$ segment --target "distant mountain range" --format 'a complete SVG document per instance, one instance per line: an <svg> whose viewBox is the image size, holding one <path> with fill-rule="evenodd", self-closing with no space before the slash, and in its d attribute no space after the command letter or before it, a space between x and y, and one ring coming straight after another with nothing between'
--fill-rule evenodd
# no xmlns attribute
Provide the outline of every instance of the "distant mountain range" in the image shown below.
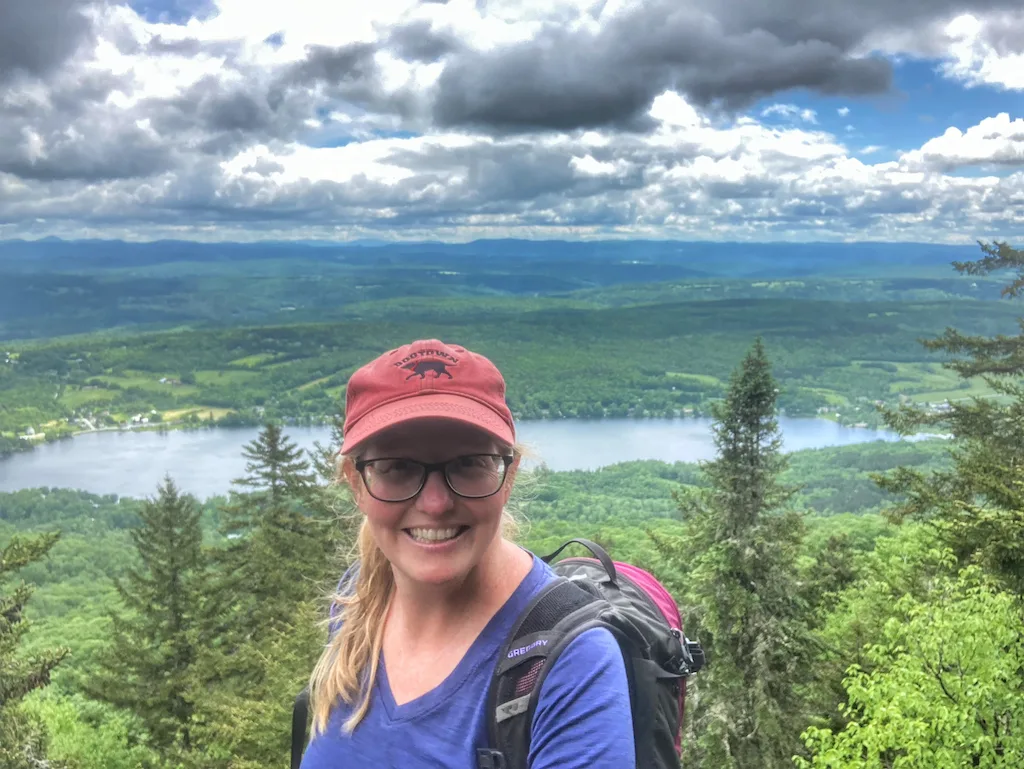
<svg viewBox="0 0 1024 769"><path fill-rule="evenodd" d="M376 266L409 263L420 267L430 264L440 269L491 268L513 271L516 263L539 262L549 266L562 265L567 269L617 265L624 269L635 265L645 280L694 277L775 278L810 276L856 277L929 272L949 276L952 261L976 258L978 246L864 242L856 243L734 243L637 240L623 241L542 241L509 239L479 240L467 243L420 242L400 243L369 240L336 243L321 241L300 242L280 241L207 243L169 240L139 243L116 240L66 240L50 237L37 240L0 240L0 270L7 272L88 272L112 269L140 268L171 263L199 263L209 265L255 261L296 260L354 266Z"/></svg>

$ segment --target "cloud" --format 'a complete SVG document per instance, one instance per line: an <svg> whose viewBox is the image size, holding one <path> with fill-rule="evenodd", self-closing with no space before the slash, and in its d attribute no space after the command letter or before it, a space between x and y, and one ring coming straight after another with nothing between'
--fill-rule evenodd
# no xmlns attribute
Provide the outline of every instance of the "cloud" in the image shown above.
<svg viewBox="0 0 1024 769"><path fill-rule="evenodd" d="M891 56L932 56L952 79L1013 85L1022 37L1011 0L865 0L854 7L846 0L778 0L769 7L753 0L627 0L528 2L524 0L391 0L326 6L317 0L262 5L245 0L155 0L147 5L42 1L33 6L76 22L62 30L43 29L34 10L15 19L10 2L0 6L0 238L29 233L195 237L332 237L353 232L388 236L459 237L528 234L767 238L796 237L967 238L989 228L1024 234L1024 172L1020 158L1020 120L1007 115L952 129L897 157L874 146L848 148L856 129L822 130L813 94L847 97L887 93L891 88ZM11 28L43 41L38 51L2 45Z"/></svg>
<svg viewBox="0 0 1024 769"><path fill-rule="evenodd" d="M0 3L0 83L20 74L36 77L48 75L76 53L79 48L92 38L92 24L89 15L89 4L80 0L11 0Z"/></svg>
<svg viewBox="0 0 1024 769"><path fill-rule="evenodd" d="M908 55L939 60L941 72L947 77L971 86L988 85L1008 90L1024 90L1024 12L1018 3L965 2L956 7L937 7L931 18L924 18L919 25L880 29L869 38L871 48L898 55Z"/></svg>
<svg viewBox="0 0 1024 769"><path fill-rule="evenodd" d="M219 163L185 161L140 183L126 178L99 181L86 188L55 179L32 179L5 193L12 201L2 216L3 221L45 219L54 232L77 221L103 227L105 232L130 231L143 221L152 234L231 237L330 237L370 233L420 237L453 237L535 235L725 237L738 239L831 238L935 239L937 226L947 233L1024 230L1024 170L1001 177L958 178L908 157L873 165L857 159L828 132L794 127L772 128L747 118L725 126L703 115L674 91L659 95L649 116L655 127L645 135L602 130L579 133L488 136L443 131L426 136L370 139L337 147L313 148L297 142L252 146ZM988 134L998 129L1008 139L1018 129L1006 122L969 128L965 135Z"/></svg>
<svg viewBox="0 0 1024 769"><path fill-rule="evenodd" d="M945 33L949 40L949 59L942 68L947 75L972 85L989 84L1012 90L1024 90L1024 11L1019 11L1015 14L1003 14L983 20L967 15L958 17L946 27Z"/></svg>
<svg viewBox="0 0 1024 769"><path fill-rule="evenodd" d="M902 159L909 167L927 167L948 171L971 165L994 166L1019 166L1024 168L1024 119L1010 120L1008 113L1000 113L997 117L983 119L979 124L962 131L955 127L949 127L942 136L931 139L919 149L905 154Z"/></svg>
<svg viewBox="0 0 1024 769"><path fill-rule="evenodd" d="M781 0L767 5L749 0L698 0L684 4L668 0L650 0L641 3L609 2L596 6L582 5L566 20L538 24L530 35L512 41L464 49L449 57L436 82L433 117L443 127L469 126L500 131L646 125L643 118L654 96L670 87L698 106L734 110L771 95L798 88L828 95L867 95L887 93L892 87L891 63L876 52L897 37L922 48L921 28L940 28L968 4L977 9L1008 13L1019 0L916 0L898 4L883 0L863 0L852 13L848 0L830 0L810 6L808 0ZM926 45L933 48L952 43L929 38Z"/></svg>
<svg viewBox="0 0 1024 769"><path fill-rule="evenodd" d="M791 104L773 104L763 109L760 113L762 117L767 117L778 115L785 118L796 119L798 118L806 123L817 124L817 114L815 110L808 108L801 108Z"/></svg>
<svg viewBox="0 0 1024 769"><path fill-rule="evenodd" d="M597 25L544 25L532 39L468 52L452 59L437 78L434 116L440 125L491 127L503 130L562 129L645 125L644 116L655 96L670 87L698 105L736 108L773 93L801 87L824 93L868 94L887 91L891 82L890 66L885 60L852 55L840 35L818 34L813 30L794 31L757 12L749 22L736 2L719 11L699 4L682 5L666 0L652 0L646 3L616 6L620 10L602 14Z"/></svg>
<svg viewBox="0 0 1024 769"><path fill-rule="evenodd" d="M385 47L393 51L404 60L428 63L437 61L447 55L464 50L465 46L451 30L438 31L429 19L419 19L395 26L389 33Z"/></svg>

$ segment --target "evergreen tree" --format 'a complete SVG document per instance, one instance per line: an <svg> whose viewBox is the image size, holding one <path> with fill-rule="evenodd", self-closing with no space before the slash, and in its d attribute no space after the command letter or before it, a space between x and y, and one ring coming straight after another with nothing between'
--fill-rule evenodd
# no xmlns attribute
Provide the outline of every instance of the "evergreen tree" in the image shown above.
<svg viewBox="0 0 1024 769"><path fill-rule="evenodd" d="M245 446L246 475L233 481L241 490L234 492L225 512L222 530L228 543L216 552L220 567L215 591L224 603L222 617L233 621L243 640L252 638L275 627L287 626L298 604L322 589L332 551L331 526L312 514L311 504L316 498L315 476L299 448L283 434L280 426L271 423L266 425L257 438Z"/></svg>
<svg viewBox="0 0 1024 769"><path fill-rule="evenodd" d="M124 708L139 716L148 730L152 746L165 751L176 745L187 751L191 745L189 730L194 706L188 695L189 677L204 639L200 630L203 625L202 586L206 573L202 551L201 509L192 496L181 494L169 476L159 488L157 497L144 503L139 514L141 525L129 532L140 564L128 571L126 579L114 584L128 612L112 616L111 644L102 660L102 668L86 686L91 696Z"/></svg>
<svg viewBox="0 0 1024 769"><path fill-rule="evenodd" d="M778 478L786 466L775 414L778 390L763 346L759 338L732 376L726 399L713 407L716 459L701 466L707 485L676 493L686 532L678 539L654 536L663 555L687 570L687 621L696 624L710 664L694 681L688 719L689 734L684 765L739 769L791 767L791 757L800 750L799 734L806 722L798 691L806 677L807 627L798 595L796 558L803 532L800 516L784 510L795 490L782 485Z"/></svg>
<svg viewBox="0 0 1024 769"><path fill-rule="evenodd" d="M997 396L948 401L945 408L937 411L911 406L883 410L888 425L907 434L921 429L946 431L951 437L951 468L928 473L906 468L875 477L880 486L905 498L886 513L892 521L921 520L936 528L945 544L955 553L962 564L977 563L1001 580L1005 587L1024 597L1024 318L1017 319L1022 332L1013 336L967 336L949 327L941 337L923 342L926 348L954 355L943 364L965 379L979 377L990 386ZM1024 252L1002 243L980 245L985 256L974 262L955 262L953 267L963 274L979 275L1015 270L1016 276L1004 287L1003 297L1018 298L1024 291Z"/></svg>
<svg viewBox="0 0 1024 769"><path fill-rule="evenodd" d="M208 590L210 605L219 608L210 614L212 643L203 651L191 683L197 707L193 718L198 745L184 764L191 769L214 769L265 765L270 756L285 754L287 747L287 707L301 688L323 646L323 629L313 620L329 587L339 530L328 504L336 486L318 485L308 462L277 425L267 424L256 440L245 446L246 476L238 479L225 515L225 545L211 549L218 571Z"/></svg>
<svg viewBox="0 0 1024 769"><path fill-rule="evenodd" d="M338 474L339 451L343 441L343 419L339 416L332 421L329 443L314 442L314 448L309 454L312 467L318 480L307 500L312 515L324 523L329 533L329 547L336 556L327 567L335 569L339 575L348 565L355 551L355 546L362 515L354 503L347 483L341 481Z"/></svg>
<svg viewBox="0 0 1024 769"><path fill-rule="evenodd" d="M57 763L46 760L46 736L40 724L19 711L19 705L28 693L46 687L49 683L51 673L70 652L62 648L27 657L17 654L21 642L30 626L23 613L33 590L23 582L10 592L0 592L0 769L41 769L57 767ZM11 574L45 556L60 538L58 533L48 533L35 538L13 537L0 551L0 587L4 587Z"/></svg>
<svg viewBox="0 0 1024 769"><path fill-rule="evenodd" d="M331 422L330 439L326 445L322 444L318 441L314 442L314 449L309 453L311 465L317 477L323 482L328 484L337 479L337 465L338 453L343 443L343 417L337 414Z"/></svg>
<svg viewBox="0 0 1024 769"><path fill-rule="evenodd" d="M247 444L243 450L243 456L247 461L245 468L247 475L232 481L239 487L252 489L254 493L266 496L272 505L280 505L288 498L302 498L310 491L315 479L308 462L303 456L302 450L285 436L280 425L273 423L267 423L256 439Z"/></svg>

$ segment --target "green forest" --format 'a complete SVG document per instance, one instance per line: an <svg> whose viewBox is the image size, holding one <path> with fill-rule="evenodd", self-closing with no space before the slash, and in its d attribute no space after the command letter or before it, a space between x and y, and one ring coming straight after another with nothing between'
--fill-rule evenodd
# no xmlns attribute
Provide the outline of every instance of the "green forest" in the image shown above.
<svg viewBox="0 0 1024 769"><path fill-rule="evenodd" d="M322 648L331 590L350 560L357 514L330 466L348 373L393 342L430 336L454 339L506 362L511 405L518 418L700 414L712 418L717 455L700 465L636 460L592 471L555 472L543 466L521 474L512 503L526 548L545 554L570 536L588 536L622 559L649 569L670 588L710 663L689 681L681 766L705 769L956 769L1024 766L1024 324L1018 298L1024 289L1024 252L996 242L970 260L956 261L947 286L1000 285L995 297L776 297L751 295L694 299L678 295L683 281L577 289L564 296L384 298L357 317L247 327L99 328L78 336L6 341L0 361L0 452L147 415L146 430L217 422L259 424L262 432L245 448L246 470L226 496L195 500L169 477L144 500L47 487L0 494L0 768L128 769L249 769L287 766L292 703ZM938 434L942 438L782 453L777 419L783 412L889 426L905 435ZM333 444L303 455L288 438L288 424L306 420L335 425Z"/></svg>

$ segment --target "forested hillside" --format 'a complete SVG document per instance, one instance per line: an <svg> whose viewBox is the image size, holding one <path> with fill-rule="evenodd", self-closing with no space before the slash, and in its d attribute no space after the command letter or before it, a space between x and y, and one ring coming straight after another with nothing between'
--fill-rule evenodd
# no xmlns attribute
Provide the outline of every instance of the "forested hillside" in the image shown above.
<svg viewBox="0 0 1024 769"><path fill-rule="evenodd" d="M138 413L155 422L218 419L230 424L258 424L265 419L331 420L349 374L362 362L383 350L412 338L456 339L500 362L508 380L510 405L517 418L705 415L709 402L723 395L730 368L756 333L770 346L781 386L780 407L789 415L814 415L829 408L850 423L877 423L873 401L898 402L903 396L919 402L939 402L989 391L978 379L958 379L940 366L941 357L923 351L918 340L949 324L980 335L1005 334L1015 326L1012 308L1003 303L977 301L920 303L739 299L702 302L679 302L594 309L549 306L498 309L480 300L409 317L399 313L393 319L214 330L183 330L122 336L103 333L39 343L10 344L0 364L0 433L9 439L29 429L52 438L79 428L125 425Z"/></svg>

